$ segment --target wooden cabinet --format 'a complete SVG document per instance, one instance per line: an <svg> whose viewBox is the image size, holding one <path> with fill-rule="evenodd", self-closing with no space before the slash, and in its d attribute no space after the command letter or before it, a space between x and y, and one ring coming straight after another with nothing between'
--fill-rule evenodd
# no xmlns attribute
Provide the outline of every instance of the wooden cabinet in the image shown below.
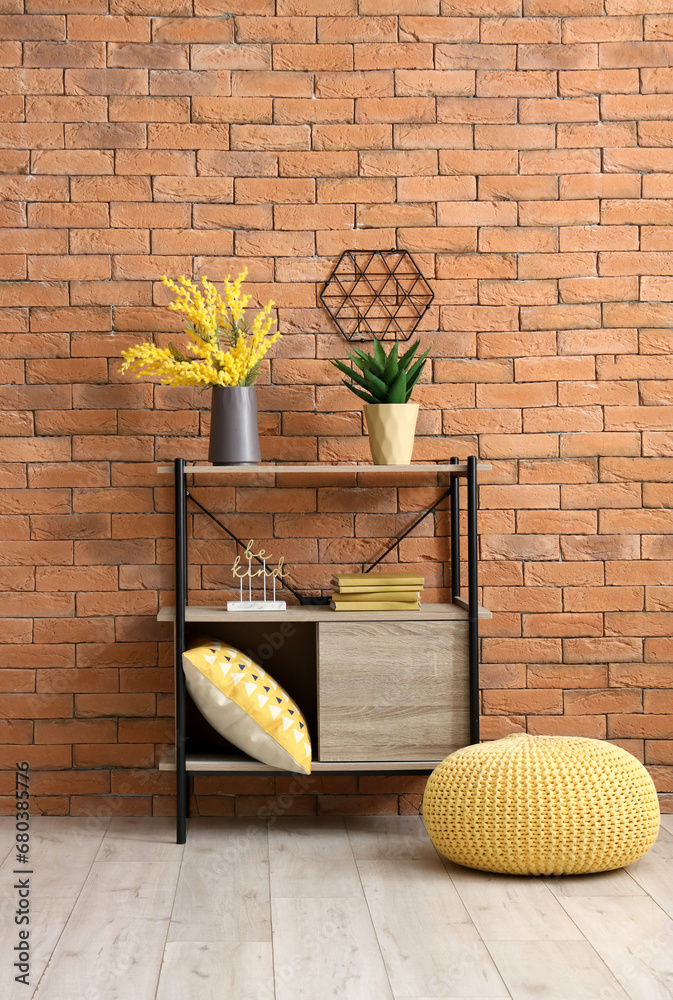
<svg viewBox="0 0 673 1000"><path fill-rule="evenodd" d="M320 761L401 761L438 760L469 741L468 674L468 627L465 621L442 622L408 620L400 622L321 622L318 631L318 746Z"/></svg>

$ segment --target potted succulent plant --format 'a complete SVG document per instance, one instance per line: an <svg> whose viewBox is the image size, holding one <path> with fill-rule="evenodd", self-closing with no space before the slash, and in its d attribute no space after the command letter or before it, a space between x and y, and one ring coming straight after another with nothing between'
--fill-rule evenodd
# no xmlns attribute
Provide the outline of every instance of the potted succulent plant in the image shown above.
<svg viewBox="0 0 673 1000"><path fill-rule="evenodd" d="M224 283L224 299L206 276L201 279L201 288L182 276L177 284L165 276L160 280L177 296L168 309L183 313L186 318L185 332L191 340L185 349L195 355L191 358L171 343L165 349L149 343L138 344L121 353L124 360L121 371L131 370L138 377L155 376L163 385L212 387L211 420L208 460L217 465L238 464L254 464L260 461L260 454L255 383L259 374L262 359L272 344L282 335L278 332L270 333L274 321L271 315L272 300L259 311L249 327L245 317L245 310L250 297L242 293L241 286L248 272L246 268L232 283L228 276Z"/></svg>
<svg viewBox="0 0 673 1000"><path fill-rule="evenodd" d="M357 348L347 355L355 367L350 367L340 360L331 361L345 377L342 381L352 392L365 401L364 410L374 465L405 465L411 462L419 404L409 402L411 394L424 369L429 348L414 361L414 356L420 344L418 339L402 356L398 356L398 345L396 341L387 355L380 341L375 338L373 355Z"/></svg>

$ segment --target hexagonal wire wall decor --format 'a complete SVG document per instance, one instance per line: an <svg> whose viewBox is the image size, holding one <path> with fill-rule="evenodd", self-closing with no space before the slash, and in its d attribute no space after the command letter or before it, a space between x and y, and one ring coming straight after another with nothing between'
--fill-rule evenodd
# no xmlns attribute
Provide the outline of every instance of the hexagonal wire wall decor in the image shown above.
<svg viewBox="0 0 673 1000"><path fill-rule="evenodd" d="M412 257L404 250L358 252L344 251L320 294L321 301L347 340L409 340L434 298L434 294Z"/></svg>

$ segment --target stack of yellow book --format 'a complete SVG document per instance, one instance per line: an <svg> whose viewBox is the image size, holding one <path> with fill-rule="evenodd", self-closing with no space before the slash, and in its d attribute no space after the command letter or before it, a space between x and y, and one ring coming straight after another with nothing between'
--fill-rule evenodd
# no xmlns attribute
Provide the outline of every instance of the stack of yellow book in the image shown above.
<svg viewBox="0 0 673 1000"><path fill-rule="evenodd" d="M423 577L415 574L402 572L379 572L363 574L342 574L332 578L333 589L331 607L337 611L411 611L420 609L420 599L424 581Z"/></svg>

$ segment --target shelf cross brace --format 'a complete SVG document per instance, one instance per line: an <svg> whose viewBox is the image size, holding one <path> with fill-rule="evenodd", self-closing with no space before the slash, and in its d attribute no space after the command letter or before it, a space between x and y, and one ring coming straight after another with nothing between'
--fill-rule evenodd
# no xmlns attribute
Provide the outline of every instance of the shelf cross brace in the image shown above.
<svg viewBox="0 0 673 1000"><path fill-rule="evenodd" d="M195 498L188 488L185 492L186 498L190 499L195 505L215 523L245 551L246 543L241 540L216 517L202 504ZM298 599L301 604L308 604L306 596L301 594L297 591L281 577L280 582ZM260 566L264 566L263 561L255 555L254 559Z"/></svg>
<svg viewBox="0 0 673 1000"><path fill-rule="evenodd" d="M407 536L421 523L440 506L441 503L452 495L453 487L453 482L432 506L426 511L405 531L392 542L388 547L364 572L369 573L391 553L400 543Z"/></svg>

